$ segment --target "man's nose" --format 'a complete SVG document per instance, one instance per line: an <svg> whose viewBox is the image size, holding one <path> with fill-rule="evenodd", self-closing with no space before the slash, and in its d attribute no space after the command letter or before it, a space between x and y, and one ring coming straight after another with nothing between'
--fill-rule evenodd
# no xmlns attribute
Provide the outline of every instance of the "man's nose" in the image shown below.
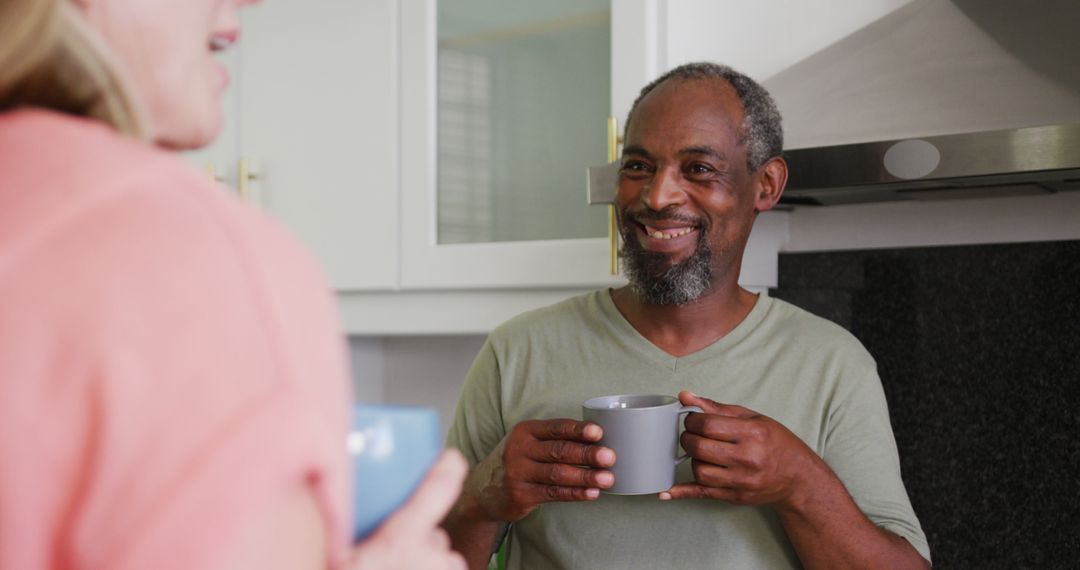
<svg viewBox="0 0 1080 570"><path fill-rule="evenodd" d="M642 191L641 200L650 210L659 211L671 205L681 204L686 200L686 196L679 183L677 169L659 169L650 183Z"/></svg>

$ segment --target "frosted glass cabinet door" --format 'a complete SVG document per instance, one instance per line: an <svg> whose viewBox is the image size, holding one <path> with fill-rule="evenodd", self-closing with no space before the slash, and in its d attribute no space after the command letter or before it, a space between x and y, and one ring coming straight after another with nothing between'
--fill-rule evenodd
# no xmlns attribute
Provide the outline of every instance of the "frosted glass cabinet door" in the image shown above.
<svg viewBox="0 0 1080 570"><path fill-rule="evenodd" d="M535 287L601 285L619 282L609 271L606 207L585 204L585 168L606 162L606 118L615 115L622 122L637 91L659 71L659 0L566 0L495 2L476 0L415 0L401 3L401 89L402 287L411 288Z"/></svg>
<svg viewBox="0 0 1080 570"><path fill-rule="evenodd" d="M437 223L439 244L603 237L608 217L602 208L581 208L582 169L605 161L606 133L598 121L610 113L610 36L611 0L560 0L540 2L478 2L474 0L437 0Z"/></svg>

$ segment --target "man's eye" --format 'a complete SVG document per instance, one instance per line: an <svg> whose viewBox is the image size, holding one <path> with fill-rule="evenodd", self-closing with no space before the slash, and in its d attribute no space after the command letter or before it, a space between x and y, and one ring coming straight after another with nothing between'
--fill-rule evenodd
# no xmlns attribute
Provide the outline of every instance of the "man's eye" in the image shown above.
<svg viewBox="0 0 1080 570"><path fill-rule="evenodd" d="M648 165L640 161L628 161L622 165L621 170L625 172L648 172Z"/></svg>
<svg viewBox="0 0 1080 570"><path fill-rule="evenodd" d="M697 175L702 175L712 173L713 169L707 165L699 163L694 163L689 166L687 170L690 174Z"/></svg>

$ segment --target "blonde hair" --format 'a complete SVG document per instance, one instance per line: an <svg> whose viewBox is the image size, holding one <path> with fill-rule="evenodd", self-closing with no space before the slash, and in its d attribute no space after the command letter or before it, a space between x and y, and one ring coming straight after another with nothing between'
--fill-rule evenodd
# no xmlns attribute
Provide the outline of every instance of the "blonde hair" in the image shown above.
<svg viewBox="0 0 1080 570"><path fill-rule="evenodd" d="M122 133L143 139L145 134L136 103L120 72L93 31L89 29L69 0L0 0L0 112L26 107L39 107L103 121Z"/></svg>

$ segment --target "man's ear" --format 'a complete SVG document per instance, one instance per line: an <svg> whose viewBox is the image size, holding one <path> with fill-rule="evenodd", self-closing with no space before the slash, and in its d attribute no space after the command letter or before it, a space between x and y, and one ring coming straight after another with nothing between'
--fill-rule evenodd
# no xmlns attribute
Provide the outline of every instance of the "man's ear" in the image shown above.
<svg viewBox="0 0 1080 570"><path fill-rule="evenodd" d="M788 174L788 166L782 157L777 156L770 159L758 169L756 177L754 203L755 209L758 213L772 209L779 200L786 185Z"/></svg>

